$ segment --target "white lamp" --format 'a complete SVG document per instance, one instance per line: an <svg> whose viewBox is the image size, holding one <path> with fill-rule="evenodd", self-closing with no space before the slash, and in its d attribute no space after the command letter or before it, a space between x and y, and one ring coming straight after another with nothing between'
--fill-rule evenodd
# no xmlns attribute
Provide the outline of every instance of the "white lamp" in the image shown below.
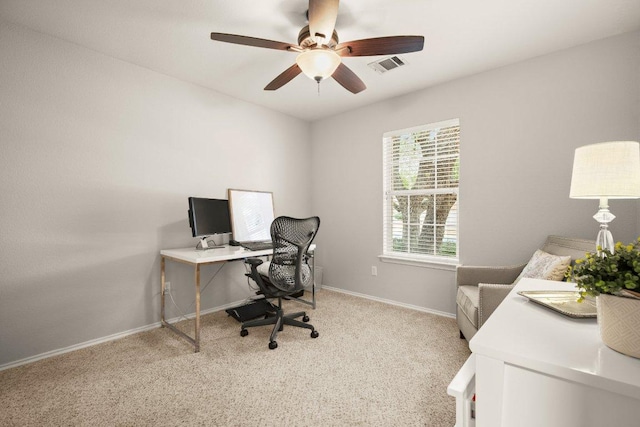
<svg viewBox="0 0 640 427"><path fill-rule="evenodd" d="M607 226L615 217L608 209L608 199L627 199L640 198L640 143L633 141L613 141L584 146L576 149L574 159L570 193L570 198L583 199L600 199L599 211L593 216L600 224L600 230L597 237L596 244L603 249L608 249L612 254L614 250L614 244L612 235Z"/></svg>
<svg viewBox="0 0 640 427"><path fill-rule="evenodd" d="M299 54L296 59L296 62L305 75L319 83L320 81L330 77L341 63L341 59L337 53L333 50L320 47L310 49Z"/></svg>

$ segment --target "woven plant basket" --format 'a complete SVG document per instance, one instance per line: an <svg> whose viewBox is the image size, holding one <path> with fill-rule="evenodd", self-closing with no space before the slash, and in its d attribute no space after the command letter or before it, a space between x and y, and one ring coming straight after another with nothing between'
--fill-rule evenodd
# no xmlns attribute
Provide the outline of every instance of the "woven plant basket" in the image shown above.
<svg viewBox="0 0 640 427"><path fill-rule="evenodd" d="M640 300L605 294L602 294L597 297L597 317L602 340L610 348L623 354L637 358L640 358Z"/></svg>

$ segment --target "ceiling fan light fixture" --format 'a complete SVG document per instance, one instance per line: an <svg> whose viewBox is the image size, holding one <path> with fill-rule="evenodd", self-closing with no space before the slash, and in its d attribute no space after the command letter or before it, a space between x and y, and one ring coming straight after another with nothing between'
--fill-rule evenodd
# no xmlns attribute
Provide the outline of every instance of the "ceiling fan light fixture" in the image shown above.
<svg viewBox="0 0 640 427"><path fill-rule="evenodd" d="M319 82L331 76L340 64L341 60L340 56L332 50L324 48L313 48L299 54L296 59L297 64L304 74L310 78Z"/></svg>

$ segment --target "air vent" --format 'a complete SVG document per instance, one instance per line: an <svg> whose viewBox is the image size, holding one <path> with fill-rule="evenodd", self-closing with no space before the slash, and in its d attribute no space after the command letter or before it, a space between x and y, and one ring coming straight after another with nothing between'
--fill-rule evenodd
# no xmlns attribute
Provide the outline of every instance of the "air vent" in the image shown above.
<svg viewBox="0 0 640 427"><path fill-rule="evenodd" d="M368 64L372 69L381 74L399 67L406 65L406 62L397 56L393 56L388 58L373 62Z"/></svg>

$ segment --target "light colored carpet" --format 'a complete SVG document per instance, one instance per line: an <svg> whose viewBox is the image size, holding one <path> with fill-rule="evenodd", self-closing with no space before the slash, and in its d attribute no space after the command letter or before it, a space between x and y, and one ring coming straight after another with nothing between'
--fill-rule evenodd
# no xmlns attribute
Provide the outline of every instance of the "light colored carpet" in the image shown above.
<svg viewBox="0 0 640 427"><path fill-rule="evenodd" d="M307 311L320 335L316 340L309 337L310 330L287 327L278 336L278 349L268 350L269 327L251 328L248 337L240 337L240 324L223 311L203 316L201 353L193 353L191 346L169 330L160 328L0 372L0 426L56 425L190 426L453 426L455 422L455 400L445 393L448 384L469 355L466 342L459 339L455 320L321 289L317 295L318 309ZM301 311L309 307L293 302L286 302L285 311ZM184 324L191 334L192 323L185 320Z"/></svg>

